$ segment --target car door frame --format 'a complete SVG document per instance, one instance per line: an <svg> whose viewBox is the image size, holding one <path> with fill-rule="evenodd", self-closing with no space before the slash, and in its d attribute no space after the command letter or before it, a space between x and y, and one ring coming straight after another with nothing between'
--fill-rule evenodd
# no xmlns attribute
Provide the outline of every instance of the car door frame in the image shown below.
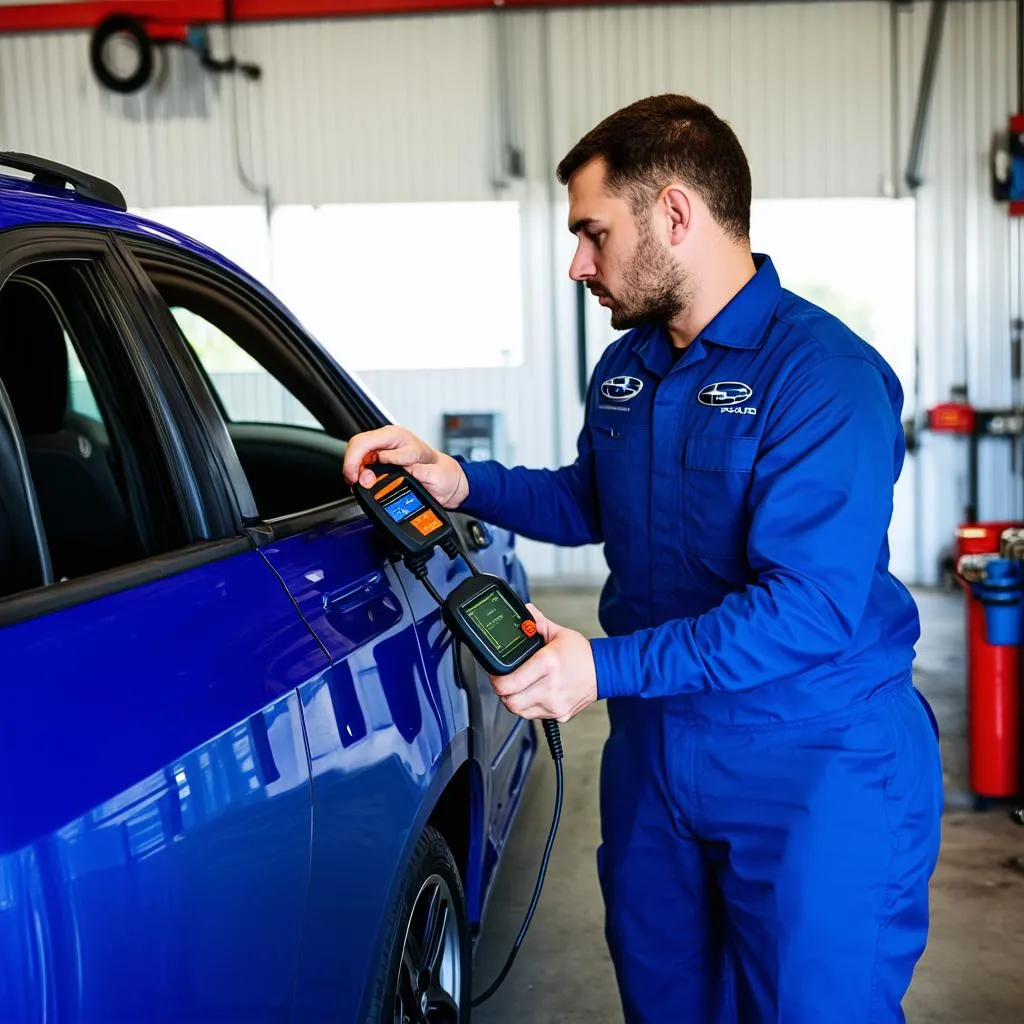
<svg viewBox="0 0 1024 1024"><path fill-rule="evenodd" d="M127 275L122 255L109 231L87 226L44 226L11 227L0 233L0 289L17 270L42 260L55 258L97 260L110 275L115 288L109 298L113 299L120 315L128 318L119 331L121 346L130 360L133 377L142 393L160 445L160 457L167 470L179 503L173 514L180 517L189 543L173 551L83 578L16 594L0 600L0 627L86 602L252 549L251 538L227 528L221 496L193 472L198 434L188 430L189 420L182 405L183 394L168 387L166 360L144 317L133 282ZM133 337L129 324L140 331L140 338Z"/></svg>

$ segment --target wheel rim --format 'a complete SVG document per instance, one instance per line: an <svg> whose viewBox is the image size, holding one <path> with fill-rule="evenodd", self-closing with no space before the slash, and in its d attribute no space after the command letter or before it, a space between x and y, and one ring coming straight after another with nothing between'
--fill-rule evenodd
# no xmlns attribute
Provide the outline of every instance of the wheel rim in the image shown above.
<svg viewBox="0 0 1024 1024"><path fill-rule="evenodd" d="M405 931L395 997L394 1016L395 1024L458 1024L462 986L462 955L460 926L455 903L448 885L441 876L434 874L425 880L418 893Z"/></svg>

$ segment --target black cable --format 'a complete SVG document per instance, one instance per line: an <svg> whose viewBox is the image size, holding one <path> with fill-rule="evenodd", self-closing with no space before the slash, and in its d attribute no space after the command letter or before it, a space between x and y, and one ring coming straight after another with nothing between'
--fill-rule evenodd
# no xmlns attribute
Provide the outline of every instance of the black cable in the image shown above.
<svg viewBox="0 0 1024 1024"><path fill-rule="evenodd" d="M433 551L428 556L407 556L404 560L407 567L412 573L424 586L438 605L443 606L444 600L428 578L427 562Z"/></svg>
<svg viewBox="0 0 1024 1024"><path fill-rule="evenodd" d="M440 545L453 563L459 555L472 574L476 576L480 575L480 571L475 565L462 544L461 538L454 529L450 536Z"/></svg>
<svg viewBox="0 0 1024 1024"><path fill-rule="evenodd" d="M471 1006L475 1008L491 997L498 989L508 974L519 951L536 908L538 904L559 822L562 807L564 786L562 762L562 750L558 726L555 721L544 719L542 723L550 751L555 764L556 778L556 792L554 813L533 896L517 938L503 968L493 983L479 996L472 1000Z"/></svg>

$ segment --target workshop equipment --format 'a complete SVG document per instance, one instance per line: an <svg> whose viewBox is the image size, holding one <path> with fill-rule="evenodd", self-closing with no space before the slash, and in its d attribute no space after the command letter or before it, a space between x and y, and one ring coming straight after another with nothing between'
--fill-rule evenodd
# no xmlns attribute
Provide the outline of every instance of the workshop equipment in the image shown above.
<svg viewBox="0 0 1024 1024"><path fill-rule="evenodd" d="M1020 701L1021 637L1024 626L1024 562L1000 555L1002 537L1020 528L1020 523L964 523L957 531L957 576L965 589L967 645L966 649L967 703L970 788L979 799L1012 797L1020 791Z"/></svg>

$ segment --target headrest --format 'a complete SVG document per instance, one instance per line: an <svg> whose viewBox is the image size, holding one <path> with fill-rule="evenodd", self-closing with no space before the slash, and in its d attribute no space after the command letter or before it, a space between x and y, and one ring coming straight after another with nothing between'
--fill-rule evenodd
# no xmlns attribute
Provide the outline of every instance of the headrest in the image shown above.
<svg viewBox="0 0 1024 1024"><path fill-rule="evenodd" d="M63 329L52 306L43 292L32 284L10 279L0 290L0 376L8 392L23 435L54 434L62 429L68 408L68 358Z"/></svg>

